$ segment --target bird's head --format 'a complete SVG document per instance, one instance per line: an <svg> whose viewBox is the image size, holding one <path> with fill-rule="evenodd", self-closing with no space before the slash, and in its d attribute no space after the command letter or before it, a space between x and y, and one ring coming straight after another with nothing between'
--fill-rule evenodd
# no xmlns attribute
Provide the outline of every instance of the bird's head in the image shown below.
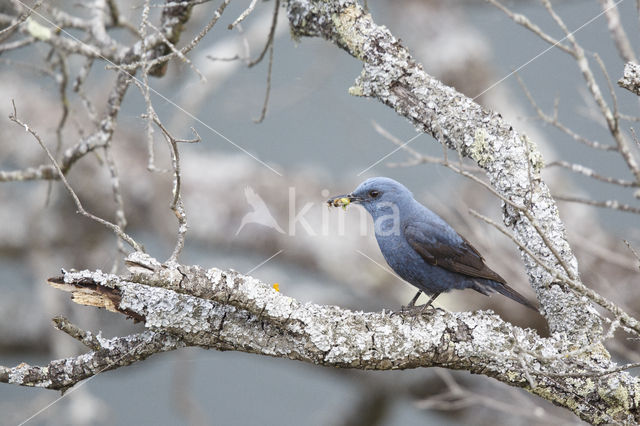
<svg viewBox="0 0 640 426"><path fill-rule="evenodd" d="M412 193L403 185L392 179L384 177L376 177L368 179L362 183L350 194L335 197L329 200L329 204L340 205L340 200L348 199L350 203L360 204L374 217L381 213L389 211L394 206L400 207L405 203L410 202L413 198Z"/></svg>

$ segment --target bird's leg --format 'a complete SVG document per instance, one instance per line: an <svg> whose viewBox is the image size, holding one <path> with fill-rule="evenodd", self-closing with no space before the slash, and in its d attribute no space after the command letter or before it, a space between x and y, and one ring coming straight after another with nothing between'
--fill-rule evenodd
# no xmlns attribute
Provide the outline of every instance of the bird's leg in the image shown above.
<svg viewBox="0 0 640 426"><path fill-rule="evenodd" d="M441 293L442 292L437 292L433 294L432 294L430 298L427 303L421 306L421 312L425 312L429 307Z"/></svg>
<svg viewBox="0 0 640 426"><path fill-rule="evenodd" d="M407 305L401 307L400 311L394 312L393 311L392 316L401 313L413 311L420 308L416 308L415 304L417 300L422 293L420 289L413 297Z"/></svg>
<svg viewBox="0 0 640 426"><path fill-rule="evenodd" d="M419 290L406 306L406 308L410 308L409 309L414 307L417 300L422 293L422 292L423 291Z"/></svg>
<svg viewBox="0 0 640 426"><path fill-rule="evenodd" d="M424 313L426 310L440 293L440 292L433 294L425 305L417 306L415 304L418 299L423 292L419 290L410 301L406 306L402 306L400 311L391 314L394 315L401 313L405 313L420 314Z"/></svg>

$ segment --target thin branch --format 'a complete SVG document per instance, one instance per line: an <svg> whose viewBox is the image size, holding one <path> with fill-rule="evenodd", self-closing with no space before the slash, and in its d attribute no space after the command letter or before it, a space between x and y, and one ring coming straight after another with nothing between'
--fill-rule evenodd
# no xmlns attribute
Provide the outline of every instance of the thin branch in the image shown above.
<svg viewBox="0 0 640 426"><path fill-rule="evenodd" d="M97 128L99 125L99 121L93 104L86 94L84 90L84 84L92 68L95 59L88 58L84 63L80 69L76 78L73 85L72 90L78 94L81 100L90 119L94 124Z"/></svg>
<svg viewBox="0 0 640 426"><path fill-rule="evenodd" d="M258 0L252 0L250 4L247 9L244 10L235 21L228 26L228 29L231 30L239 24L254 10L256 5L257 5Z"/></svg>
<svg viewBox="0 0 640 426"><path fill-rule="evenodd" d="M629 242L630 241L624 240L624 242L632 253L636 258L639 262L640 260L640 253L637 252ZM638 266L640 270L640 263Z"/></svg>
<svg viewBox="0 0 640 426"><path fill-rule="evenodd" d="M553 167L555 166L564 168L583 175L600 181L625 187L635 188L640 187L640 183L635 181L629 181L612 177L600 175L592 169L579 164L571 163L561 160L547 163L546 167Z"/></svg>
<svg viewBox="0 0 640 426"><path fill-rule="evenodd" d="M171 51L170 53L162 54L149 61L145 59L125 64L113 62L115 63L106 67L108 69L116 69L130 71L136 70L142 66L146 66L152 68L160 69L159 65L163 64L177 56L177 52L183 55L185 55L198 45L198 44L216 24L224 11L231 0L223 0L223 1L213 14L213 18L208 23L189 43L176 52ZM156 76L156 74L151 73L151 69L150 74Z"/></svg>
<svg viewBox="0 0 640 426"><path fill-rule="evenodd" d="M28 19L29 19L33 12L43 4L43 0L38 0L32 8L27 8L27 10L21 15L10 25L0 31L0 42L2 42L11 36L19 27L23 23Z"/></svg>
<svg viewBox="0 0 640 426"><path fill-rule="evenodd" d="M608 23L608 28L620 56L625 62L637 62L636 56L622 24L618 8L616 4L611 0L599 0L600 3Z"/></svg>
<svg viewBox="0 0 640 426"><path fill-rule="evenodd" d="M62 133L68 117L69 111L69 101L66 92L69 79L69 74L67 61L65 57L58 52L57 54L60 70L59 78L57 78L59 85L58 93L60 98L60 102L62 113L56 129L56 146L54 152L54 158L59 158L63 143L62 138ZM53 182L50 180L47 185L47 195L45 205L49 205L51 193L53 186Z"/></svg>
<svg viewBox="0 0 640 426"><path fill-rule="evenodd" d="M620 118L618 102L617 98L612 81L607 70L605 65L598 53L594 53L593 55L601 70L601 71L605 77L609 91L610 96L612 100L613 108L613 116L615 124L615 128L618 129L619 127L619 122ZM608 0L606 1L612 1Z"/></svg>
<svg viewBox="0 0 640 426"><path fill-rule="evenodd" d="M517 73L515 76L527 98L539 117L548 124L552 125L572 138L576 141L592 148L607 151L618 151L618 147L615 145L603 144L599 142L590 140L580 135L567 127L559 121L558 112L559 99L557 97L554 102L554 111L553 116L548 115L540 108L525 84Z"/></svg>
<svg viewBox="0 0 640 426"><path fill-rule="evenodd" d="M161 9L166 8L171 8L181 6L197 5L207 3L213 0L186 0L182 1L168 1L163 4L153 4L149 7Z"/></svg>
<svg viewBox="0 0 640 426"><path fill-rule="evenodd" d="M71 322L66 318L61 316L57 316L52 319L55 327L77 340L90 349L98 351L104 348L96 337L91 332L83 330Z"/></svg>
<svg viewBox="0 0 640 426"><path fill-rule="evenodd" d="M608 200L600 201L572 196L562 195L554 195L554 199L568 202L579 203L588 205L596 207L606 208L619 211L632 213L636 214L640 214L640 208L636 207L626 204L621 203L616 200Z"/></svg>
<svg viewBox="0 0 640 426"><path fill-rule="evenodd" d="M585 80L588 90L598 106L602 115L606 121L611 134L616 142L619 152L627 164L627 166L638 182L640 182L640 169L630 149L626 139L619 129L619 118L612 112L604 99L586 58L583 49L578 43L573 33L569 31L561 17L554 10L549 0L542 0L545 7L551 16L561 29L565 32L566 36L573 48L573 56Z"/></svg>
<svg viewBox="0 0 640 426"><path fill-rule="evenodd" d="M425 155L415 150L404 141L401 140L392 134L374 120L370 120L375 131L383 137L388 140L413 157L413 160L405 163L388 163L387 166L394 167L411 166L424 163L433 164L437 164L447 166L450 164L447 158L447 154L446 147L443 151L444 158L440 158L432 156ZM463 164L463 170L477 172L482 171L476 166L470 166Z"/></svg>
<svg viewBox="0 0 640 426"><path fill-rule="evenodd" d="M31 44L35 43L37 40L35 37L29 36L16 41L4 43L5 44L0 44L0 53L7 51L16 50Z"/></svg>
<svg viewBox="0 0 640 426"><path fill-rule="evenodd" d="M144 252L144 248L140 245L132 238L127 234L118 226L108 221L94 215L86 211L83 207L78 197L68 182L56 160L41 139L37 133L26 124L17 118L17 112L15 103L12 99L13 112L9 117L10 120L23 127L24 127L25 131L31 134L46 153L49 159L57 171L59 177L62 181L67 190L72 197L75 203L79 213L103 225L111 230L120 238L129 244L134 250Z"/></svg>
<svg viewBox="0 0 640 426"><path fill-rule="evenodd" d="M167 39L163 32L150 22L146 24L156 31L163 41L176 56L184 62L188 64L189 66L198 76L203 83L207 81L206 77L202 74L200 70L193 64L191 60L184 55L172 42Z"/></svg>
<svg viewBox="0 0 640 426"><path fill-rule="evenodd" d="M559 40L555 39L546 33L536 25L529 20L526 16L513 12L497 0L485 0L499 9L517 24L522 26L535 34L550 45L554 47L557 47L567 53L572 54L571 48L565 45Z"/></svg>
<svg viewBox="0 0 640 426"><path fill-rule="evenodd" d="M105 157L111 180L112 192L116 206L116 210L115 214L116 220L116 224L120 229L124 231L128 223L125 215L123 198L120 189L120 179L116 163L113 157L111 146L107 144L104 148ZM117 239L117 243L118 251L126 256L127 253L121 239ZM112 269L112 273L117 273L118 261L116 257Z"/></svg>
<svg viewBox="0 0 640 426"><path fill-rule="evenodd" d="M244 59L238 54L235 55L231 57L215 57L211 55L206 55L207 58L213 61L228 62L232 62L238 60Z"/></svg>
<svg viewBox="0 0 640 426"><path fill-rule="evenodd" d="M279 10L280 4L280 0L275 0L275 4L274 9L271 26L269 32L264 48L256 59L249 62L248 67L250 68L261 62L268 50L274 42L275 32L277 24Z"/></svg>
<svg viewBox="0 0 640 426"><path fill-rule="evenodd" d="M274 44L272 43L269 49L269 58L267 75L266 88L264 100L263 105L260 116L256 119L254 119L254 123L259 123L263 122L266 116L269 99L271 88L272 68L273 62Z"/></svg>
<svg viewBox="0 0 640 426"><path fill-rule="evenodd" d="M172 166L174 174L172 193L173 193L173 199L170 206L178 221L178 232L176 245L172 254L167 262L172 263L176 261L184 246L185 235L188 229L187 222L187 217L181 197L181 177L179 152L177 143L197 143L202 140L194 128L191 129L195 136L193 139L183 140L174 138L164 126L154 112L153 121L161 130L169 146L172 160Z"/></svg>

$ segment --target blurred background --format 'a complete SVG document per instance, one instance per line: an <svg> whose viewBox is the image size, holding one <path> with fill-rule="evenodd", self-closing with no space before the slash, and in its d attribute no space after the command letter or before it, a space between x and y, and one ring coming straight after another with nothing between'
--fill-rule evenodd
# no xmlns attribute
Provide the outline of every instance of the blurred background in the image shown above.
<svg viewBox="0 0 640 426"><path fill-rule="evenodd" d="M260 2L238 31L226 28L250 3L232 1L218 24L188 56L206 78L204 83L186 62L172 61L165 77L149 81L158 94L150 97L162 122L177 137L190 138L192 126L203 139L198 145L181 144L182 192L190 227L180 262L249 273L267 283L279 283L280 291L297 299L359 310L399 309L415 290L390 274L374 240L370 219L356 207L329 210L324 201L331 195L348 193L369 176L389 176L405 184L421 202L442 216L483 253L489 264L515 288L533 299L517 248L504 235L468 214L470 207L501 222L501 203L482 187L438 164L422 164L375 129L381 128L403 143L417 135L411 124L377 101L349 96L348 90L361 70L361 63L322 39L291 40L283 10L276 29L270 98L264 122L257 124L265 97L268 60L248 69L245 58L255 58L264 46L271 22L274 1ZM2 424L19 424L39 412L27 424L156 424L277 425L558 424L579 422L570 413L488 378L438 369L384 372L343 371L241 353L188 349L165 354L92 378L40 413L61 395L51 391L0 384ZM614 144L572 57L549 46L485 1L409 0L368 0L374 21L389 28L424 66L426 71L497 112L538 145L546 163L561 160L590 167L604 175L632 179L619 153L592 149L540 120L513 75L502 80L515 69L542 110L552 115L555 99L563 124L591 140ZM59 181L1 182L0 187L0 365L39 364L85 352L74 340L51 327L51 317L62 314L81 327L111 337L143 329L122 316L74 305L67 296L48 287L45 280L64 269L123 269L113 233L75 213L75 206ZM148 173L144 97L132 85L125 98L111 146L119 171L129 232L161 261L171 256L178 226L170 208L171 173ZM14 98L20 118L38 131L45 143L53 148L60 116L59 80L47 73L49 46L38 44L0 54L0 170L14 170L48 163L40 147L19 127L7 120ZM634 314L639 313L638 262L622 240L640 249L638 214L563 202L558 204L585 283ZM113 221L115 212L109 172L99 152L82 158L67 175L87 210ZM548 167L544 177L554 193L639 206L633 189L596 181L557 167ZM494 309L506 320L547 333L544 320L507 299L459 291L439 297L436 305L452 311ZM603 15L575 34L589 54L599 53L613 82L621 77L624 63L613 44ZM70 147L93 127L82 96L68 89L69 117L62 132L63 148ZM116 74L96 60L84 85L84 95L101 115ZM554 7L572 30L602 13L599 1L566 0ZM538 1L504 2L558 39L564 36ZM211 1L195 8L179 46L189 42L209 20L218 5ZM241 225L243 217L253 209L249 192L261 198L282 231L256 223ZM632 44L638 45L638 15L635 2L624 0L617 7ZM621 335L607 343L614 357L638 362L637 344ZM420 135L407 146L423 155L443 158L443 148L428 135ZM615 87L621 113L638 116L638 97ZM117 2L121 13L130 23L139 24L142 1ZM156 130L156 163L159 168L170 168L166 145ZM85 17L90 11L72 0L49 3L74 15ZM83 58L70 56L68 66L73 79L81 69ZM591 59L607 101L607 80ZM115 29L110 34L125 44L128 33ZM0 1L2 13L11 14L13 2ZM157 23L160 9L154 8L150 20ZM623 123L626 134L634 122Z"/></svg>

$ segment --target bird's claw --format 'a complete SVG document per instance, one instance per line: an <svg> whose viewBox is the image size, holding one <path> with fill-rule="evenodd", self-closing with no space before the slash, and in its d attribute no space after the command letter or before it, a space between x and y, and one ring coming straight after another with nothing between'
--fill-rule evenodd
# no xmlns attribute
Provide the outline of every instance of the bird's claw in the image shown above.
<svg viewBox="0 0 640 426"><path fill-rule="evenodd" d="M414 316L419 316L430 315L434 312L439 309L430 304L417 305L413 305L409 304L410 305L405 305L400 308L400 310L392 312L391 316L401 315Z"/></svg>

